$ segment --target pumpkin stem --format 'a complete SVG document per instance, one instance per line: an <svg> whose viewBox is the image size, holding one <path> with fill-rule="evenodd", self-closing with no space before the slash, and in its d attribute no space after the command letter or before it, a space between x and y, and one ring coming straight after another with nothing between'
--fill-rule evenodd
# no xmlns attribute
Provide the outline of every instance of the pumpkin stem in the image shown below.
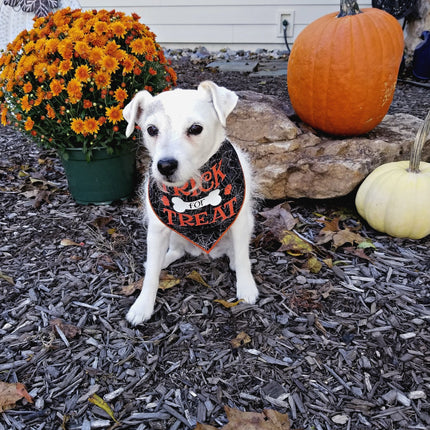
<svg viewBox="0 0 430 430"><path fill-rule="evenodd" d="M356 0L340 0L340 11L336 18L338 18L350 15L354 15L362 13L360 9Z"/></svg>
<svg viewBox="0 0 430 430"><path fill-rule="evenodd" d="M409 166L408 171L414 173L419 173L420 162L422 150L424 145L429 137L430 131L430 111L429 111L424 121L421 125L418 131L413 144L411 151Z"/></svg>

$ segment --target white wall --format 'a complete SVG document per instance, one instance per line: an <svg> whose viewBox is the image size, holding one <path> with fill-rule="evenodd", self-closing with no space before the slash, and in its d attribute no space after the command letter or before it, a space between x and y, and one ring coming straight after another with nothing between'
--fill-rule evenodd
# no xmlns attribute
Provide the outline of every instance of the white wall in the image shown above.
<svg viewBox="0 0 430 430"><path fill-rule="evenodd" d="M162 46L171 48L204 46L211 50L215 50L226 47L234 49L248 49L255 50L259 48L273 49L285 47L282 31L281 20L281 14L286 13L290 24L288 42L292 43L302 29L308 24L323 14L339 11L339 0L290 1L286 0L212 0L80 0L83 8L88 9L115 9L130 13L134 12L141 16L141 20L157 35L157 40ZM361 8L372 6L370 1L359 2Z"/></svg>

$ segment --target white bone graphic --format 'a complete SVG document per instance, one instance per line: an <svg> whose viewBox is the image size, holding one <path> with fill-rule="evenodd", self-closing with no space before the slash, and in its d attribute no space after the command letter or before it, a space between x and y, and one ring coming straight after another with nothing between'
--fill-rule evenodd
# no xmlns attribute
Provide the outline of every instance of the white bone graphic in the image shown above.
<svg viewBox="0 0 430 430"><path fill-rule="evenodd" d="M220 204L222 200L219 189L210 192L206 197L201 198L201 199L189 202L186 202L181 199L177 197L172 198L173 208L176 212L181 213L190 210L194 210L202 208L209 205L216 206Z"/></svg>

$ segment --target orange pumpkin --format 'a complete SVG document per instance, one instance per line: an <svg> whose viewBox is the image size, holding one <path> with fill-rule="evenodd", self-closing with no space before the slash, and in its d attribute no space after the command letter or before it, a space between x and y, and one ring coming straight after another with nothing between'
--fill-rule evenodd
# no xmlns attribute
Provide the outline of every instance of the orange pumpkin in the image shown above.
<svg viewBox="0 0 430 430"><path fill-rule="evenodd" d="M365 8L360 10L355 0L340 0L341 12L328 14L309 24L298 36L294 42L288 62L287 83L291 104L300 118L313 127L327 133L338 135L358 135L373 129L385 117L393 98L398 72L402 57L404 44L402 28L395 18L382 10L374 8Z"/></svg>

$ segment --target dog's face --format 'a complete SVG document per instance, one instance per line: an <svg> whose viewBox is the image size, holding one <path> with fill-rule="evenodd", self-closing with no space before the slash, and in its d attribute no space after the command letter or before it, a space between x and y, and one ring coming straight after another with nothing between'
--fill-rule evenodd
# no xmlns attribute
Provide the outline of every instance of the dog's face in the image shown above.
<svg viewBox="0 0 430 430"><path fill-rule="evenodd" d="M212 82L207 81L201 83L197 90L186 90L178 89L162 93L154 97L148 91L140 91L124 109L123 114L128 123L126 135L130 137L136 123L141 128L145 145L148 149L152 159L151 175L160 183L170 186L182 186L190 179L199 180L200 176L199 168L215 153L225 138L225 127L227 117L236 105L238 97L235 93L217 85Z"/></svg>
<svg viewBox="0 0 430 430"><path fill-rule="evenodd" d="M238 97L235 93L206 80L198 86L198 90L188 90L178 89L162 93L154 97L148 91L142 91L136 94L132 101L124 108L123 115L128 123L126 135L131 136L136 123L141 128L145 144L152 158L151 174L160 183L170 186L183 186L189 179L194 179L198 183L200 176L199 168L215 153L225 138L225 131L226 119L236 105Z"/></svg>

